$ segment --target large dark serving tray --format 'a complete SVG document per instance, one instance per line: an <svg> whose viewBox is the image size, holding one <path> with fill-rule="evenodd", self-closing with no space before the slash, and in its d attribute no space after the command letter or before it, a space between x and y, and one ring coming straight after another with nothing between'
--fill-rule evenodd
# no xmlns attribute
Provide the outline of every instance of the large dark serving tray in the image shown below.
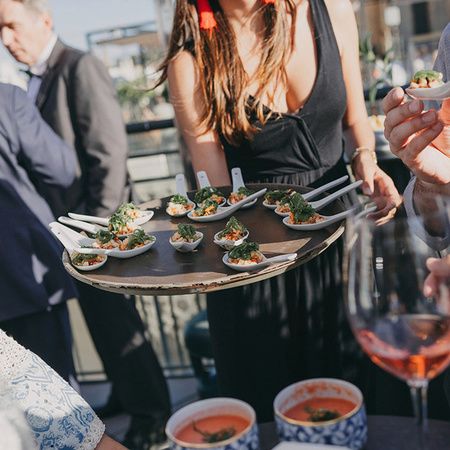
<svg viewBox="0 0 450 450"><path fill-rule="evenodd" d="M273 277L304 263L315 257L328 248L344 231L344 223L334 224L325 229L312 232L300 232L289 229L282 222L282 218L262 205L262 197L252 208L237 211L234 215L246 225L250 232L249 241L259 242L261 251L267 256L296 252L298 256L295 261L270 266L260 271L239 273L227 268L222 261L224 250L212 242L214 234L223 228L228 219L207 223L193 222L186 217L175 219L165 213L167 198L144 203L141 207L154 209L155 214L151 221L144 225L144 229L156 236L157 241L150 251L134 258L121 260L110 257L104 267L92 272L79 272L70 263L68 254L64 251L63 262L67 271L75 278L83 282L104 290L131 294L152 295L168 295L221 290L256 282ZM194 253L177 253L169 243L169 239L180 222L193 224L200 231L204 233L203 241ZM266 187L270 189L286 189L290 187L305 193L308 189L293 185L263 184L249 184L250 188L257 190ZM336 201L321 211L324 214L332 214L345 210L342 202ZM230 187L225 187L220 190L228 195L230 191Z"/></svg>

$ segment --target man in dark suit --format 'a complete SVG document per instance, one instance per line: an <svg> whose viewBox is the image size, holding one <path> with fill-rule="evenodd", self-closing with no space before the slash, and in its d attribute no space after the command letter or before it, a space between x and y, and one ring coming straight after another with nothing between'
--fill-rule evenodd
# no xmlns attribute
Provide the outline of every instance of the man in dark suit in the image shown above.
<svg viewBox="0 0 450 450"><path fill-rule="evenodd" d="M59 138L42 119L38 111L21 89L10 85L0 84L0 215L2 223L2 237L0 244L0 327L23 345L37 354L68 381L74 381L75 374L72 357L70 328L66 304L66 300L77 297L71 279L61 264L62 249L47 229L47 224L54 219L47 203L37 192L31 180L38 180L48 186L64 188L71 184L75 176L76 160L72 149Z"/></svg>
<svg viewBox="0 0 450 450"><path fill-rule="evenodd" d="M79 169L75 183L68 190L52 189L38 182L38 190L47 200L56 216L72 211L102 216L110 215L119 204L127 198L126 179L126 167L127 147L125 129L112 84L105 67L93 56L67 46L57 39L46 0L0 0L0 24L2 41L15 59L29 67L31 74L28 90L28 94L36 103L44 119L62 138L76 149ZM79 282L80 305L108 377L113 383L113 388L125 410L134 417L125 443L132 448L145 448L146 442L162 440L164 423L170 413L170 403L167 386L154 352L144 333L144 327L133 302L120 295L94 289Z"/></svg>

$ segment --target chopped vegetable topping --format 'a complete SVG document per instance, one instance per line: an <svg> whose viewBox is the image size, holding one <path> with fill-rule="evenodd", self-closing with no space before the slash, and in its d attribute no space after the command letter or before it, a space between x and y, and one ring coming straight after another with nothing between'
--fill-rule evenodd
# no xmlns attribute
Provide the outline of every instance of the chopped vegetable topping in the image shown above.
<svg viewBox="0 0 450 450"><path fill-rule="evenodd" d="M431 70L420 70L414 74L413 79L412 77L410 88L428 88L437 87L443 84L443 74L439 72Z"/></svg>
<svg viewBox="0 0 450 450"><path fill-rule="evenodd" d="M137 229L129 236L127 240L126 249L129 250L136 248L134 247L142 246L151 241L155 240L154 236L150 236L145 233L143 229Z"/></svg>
<svg viewBox="0 0 450 450"><path fill-rule="evenodd" d="M115 235L111 232L107 230L100 230L96 233L95 238L100 244L105 244L109 242L115 238Z"/></svg>
<svg viewBox="0 0 450 450"><path fill-rule="evenodd" d="M87 254L77 253L73 255L72 256L72 262L74 265L83 266L91 266L99 263L103 261L104 261L105 257L101 255L95 254Z"/></svg>
<svg viewBox="0 0 450 450"><path fill-rule="evenodd" d="M169 202L178 204L185 205L188 203L188 199L184 196L180 194L176 194L170 198Z"/></svg>
<svg viewBox="0 0 450 450"><path fill-rule="evenodd" d="M195 241L197 236L197 233L193 225L187 224L178 224L177 229L178 227L178 233L182 239L191 242Z"/></svg>
<svg viewBox="0 0 450 450"><path fill-rule="evenodd" d="M245 242L233 248L229 253L229 258L236 259L250 260L252 257L252 252L260 251L259 250L259 246L257 243L251 242Z"/></svg>
<svg viewBox="0 0 450 450"><path fill-rule="evenodd" d="M333 420L339 417L340 417L340 415L338 411L334 410L330 410L323 408L313 408L309 406L307 406L306 408L305 406L305 410L309 415L309 421L314 422L319 422Z"/></svg>
<svg viewBox="0 0 450 450"><path fill-rule="evenodd" d="M295 193L290 197L289 205L291 213L291 218L294 223L302 223L307 221L316 214L315 210L310 205L310 204L305 201L301 194Z"/></svg>
<svg viewBox="0 0 450 450"><path fill-rule="evenodd" d="M193 422L193 430L201 435L204 443L214 443L224 441L233 437L236 433L235 427L223 428L215 432L204 431L198 428L195 422Z"/></svg>
<svg viewBox="0 0 450 450"><path fill-rule="evenodd" d="M210 186L203 188L196 192L196 193L194 197L194 201L198 204L200 204L214 195L217 197L222 197L223 199L223 194L215 188Z"/></svg>
<svg viewBox="0 0 450 450"><path fill-rule="evenodd" d="M218 207L218 203L215 201L210 199L206 199L202 204L202 205L194 210L193 214L196 216L205 216L212 215L216 212Z"/></svg>
<svg viewBox="0 0 450 450"><path fill-rule="evenodd" d="M237 219L234 216L230 218L225 227L218 235L219 239L236 240L244 236L248 229Z"/></svg>

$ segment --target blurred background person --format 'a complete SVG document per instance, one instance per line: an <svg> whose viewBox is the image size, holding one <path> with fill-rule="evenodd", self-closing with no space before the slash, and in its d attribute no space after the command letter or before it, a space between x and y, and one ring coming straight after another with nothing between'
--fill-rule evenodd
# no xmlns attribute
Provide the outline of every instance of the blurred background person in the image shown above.
<svg viewBox="0 0 450 450"><path fill-rule="evenodd" d="M129 196L126 169L127 145L125 129L111 80L104 65L90 54L68 47L59 40L53 29L52 18L47 0L0 0L0 17L1 39L13 57L19 62L28 66L31 75L28 87L28 95L36 104L45 120L57 134L76 149L78 165L77 179L68 189L51 189L41 183L37 183L38 192L45 197L56 217L73 211L100 216L110 215ZM95 289L82 283L78 283L79 303L107 375L113 384L112 406L115 397L117 408L123 407L133 417L124 443L131 448L144 448L152 443L164 441L164 424L170 413L170 401L166 382L155 354L144 332L144 327L133 301L123 296Z"/></svg>
<svg viewBox="0 0 450 450"><path fill-rule="evenodd" d="M64 378L74 383L75 374L72 356L70 327L66 301L77 296L71 277L66 272L61 262L62 249L46 227L54 218L47 203L37 192L31 180L40 180L41 184L63 188L71 184L75 176L76 162L73 150L59 138L42 119L38 111L20 88L0 83L0 213L3 237L0 244L0 327L22 344L33 350Z"/></svg>

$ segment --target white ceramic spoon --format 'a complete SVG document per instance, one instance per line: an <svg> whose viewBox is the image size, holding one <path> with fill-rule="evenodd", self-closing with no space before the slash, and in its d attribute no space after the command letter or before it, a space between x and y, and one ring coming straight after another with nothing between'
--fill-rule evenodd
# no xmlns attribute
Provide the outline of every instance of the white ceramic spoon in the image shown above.
<svg viewBox="0 0 450 450"><path fill-rule="evenodd" d="M249 235L248 229L242 238L235 241L233 240L223 239L219 238L220 231L214 235L213 242L223 248L227 250L230 250L236 246L240 245L241 244L247 239Z"/></svg>
<svg viewBox="0 0 450 450"><path fill-rule="evenodd" d="M427 100L442 101L450 98L450 81L440 86L432 88L407 88L406 93L411 97L415 99L422 100Z"/></svg>
<svg viewBox="0 0 450 450"><path fill-rule="evenodd" d="M232 206L226 207L219 206L215 214L207 216L194 216L192 211L188 213L188 218L194 221L199 222L209 222L216 221L224 219L228 217L247 203L252 201L254 199L262 196L268 190L265 188L252 194L236 203Z"/></svg>
<svg viewBox="0 0 450 450"><path fill-rule="evenodd" d="M155 236L147 235L152 237L152 240L142 246L129 250L109 249L93 248L93 244L96 242L95 239L88 238L61 224L55 223L52 230L59 231L67 236L75 247L75 252L86 254L100 254L118 258L121 259L125 259L140 255L147 251L155 244L156 240Z"/></svg>
<svg viewBox="0 0 450 450"><path fill-rule="evenodd" d="M186 186L186 182L184 174L177 174L175 178L176 188L176 193L185 197L188 199L188 204L192 206L191 210L195 208L195 203L190 200L187 194ZM182 217L186 216L189 212L189 210L186 211L180 214L171 214L168 210L168 208L166 208L166 213L173 217Z"/></svg>
<svg viewBox="0 0 450 450"><path fill-rule="evenodd" d="M203 239L204 236L203 233L197 231L196 234L197 238L196 241L192 242L178 241L173 241L170 237L169 242L175 250L180 251L178 252L186 253L191 252L196 249Z"/></svg>
<svg viewBox="0 0 450 450"><path fill-rule="evenodd" d="M229 261L229 254L228 252L223 255L222 260L224 264L234 270L241 272L245 272L259 270L263 268L272 264L285 262L288 261L294 261L298 255L296 253L286 254L273 257L267 259L263 254L263 260L259 263L244 265L234 264Z"/></svg>
<svg viewBox="0 0 450 450"><path fill-rule="evenodd" d="M60 225L53 221L49 226L51 231L62 244L68 252L72 265L77 269L81 271L92 271L97 269L103 266L106 262L108 257L104 254L104 258L101 262L88 266L81 266L73 263L73 259L75 255L78 251L75 247L76 247L70 238L64 233L56 227L52 226L55 224ZM94 254L100 254L99 252Z"/></svg>
<svg viewBox="0 0 450 450"><path fill-rule="evenodd" d="M236 167L231 170L232 182L232 192L238 192L239 188L243 187L245 188L246 187L243 179L242 173L240 168ZM243 209L249 208L252 206L257 202L257 198L254 199L254 200L246 204L241 208ZM227 204L230 206L234 205L228 200L227 200Z"/></svg>
<svg viewBox="0 0 450 450"><path fill-rule="evenodd" d="M206 187L211 187L211 184L207 175L205 171L200 171L195 175L197 175L197 179L199 184L200 189L202 189ZM226 204L226 200L224 197L224 199L220 204L219 206L222 206Z"/></svg>
<svg viewBox="0 0 450 450"><path fill-rule="evenodd" d="M310 191L306 193L302 194L303 198L308 201L326 191L347 181L349 177L346 175L323 185ZM275 210L277 207L277 205L268 204L264 200L263 205L268 208Z"/></svg>
<svg viewBox="0 0 450 450"><path fill-rule="evenodd" d="M59 222L69 226L73 226L74 227L87 232L91 234L96 234L99 230L108 231L108 227L102 227L98 225L85 222L67 217L61 216L57 218ZM116 234L117 237L123 238L128 237L131 233L126 234ZM137 229L141 228L138 225L136 228Z"/></svg>
<svg viewBox="0 0 450 450"><path fill-rule="evenodd" d="M109 218L103 218L95 216L86 215L68 212L68 216L73 219L91 223L102 225L107 227L109 223ZM138 225L142 225L149 221L153 217L154 213L153 211L145 211L139 210L140 216L134 220L130 218L133 224Z"/></svg>
<svg viewBox="0 0 450 450"><path fill-rule="evenodd" d="M292 229L299 231L314 231L325 228L331 225L355 214L355 211L360 208L356 207L358 208L353 208L334 215L328 216L320 216L324 219L316 223L310 224L293 224L289 222L290 218L288 217L284 217L283 222L286 226ZM377 210L377 206L370 206L359 213L355 217L355 219L366 215Z"/></svg>
<svg viewBox="0 0 450 450"><path fill-rule="evenodd" d="M344 187L332 194L322 199L317 201L309 202L309 205L316 210L318 210L324 207L343 195L359 187L363 183L362 179ZM284 212L278 211L278 205L274 212L281 217L285 217L289 216L290 212Z"/></svg>

